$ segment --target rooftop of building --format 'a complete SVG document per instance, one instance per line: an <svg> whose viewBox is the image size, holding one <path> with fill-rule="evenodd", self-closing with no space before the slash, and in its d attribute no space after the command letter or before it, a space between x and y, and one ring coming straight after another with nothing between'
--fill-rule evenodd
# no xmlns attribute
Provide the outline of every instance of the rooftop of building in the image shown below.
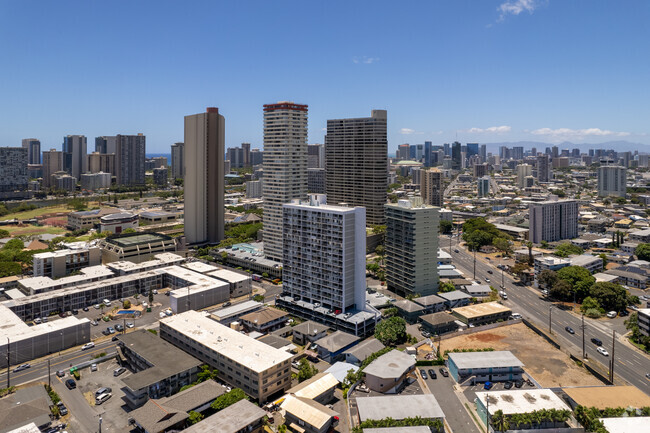
<svg viewBox="0 0 650 433"><path fill-rule="evenodd" d="M284 401L280 404L283 410L309 425L315 427L318 431L323 427L334 417L338 416L338 413L319 403L308 398L288 394L284 397Z"/></svg>
<svg viewBox="0 0 650 433"><path fill-rule="evenodd" d="M233 404L213 415L208 417L184 430L185 433L211 433L215 432L224 433L237 433L241 431L251 424L265 417L267 412L260 408L256 405L244 399Z"/></svg>
<svg viewBox="0 0 650 433"><path fill-rule="evenodd" d="M454 353L449 353L448 357L456 365L458 369L502 368L509 367L522 367L525 365L509 351L494 351L490 352L476 352Z"/></svg>
<svg viewBox="0 0 650 433"><path fill-rule="evenodd" d="M38 277L24 278L20 280L19 284L23 287L29 290L46 290L50 288L71 285L82 284L91 280L99 278L104 278L114 276L114 274L108 267L101 265L97 265L84 268L80 270L81 274L64 277L57 279L53 279L49 277L42 276Z"/></svg>
<svg viewBox="0 0 650 433"><path fill-rule="evenodd" d="M346 351L346 353L351 355L358 359L358 360L363 361L371 355L381 350L385 347L380 341L373 337L365 340Z"/></svg>
<svg viewBox="0 0 650 433"><path fill-rule="evenodd" d="M635 386L591 386L587 387L579 387L561 388L576 404L588 407L595 407L601 410L608 408L625 407L641 408L642 407L650 407L650 397Z"/></svg>
<svg viewBox="0 0 650 433"><path fill-rule="evenodd" d="M599 261L602 262L602 258L588 254L583 254L581 255L574 256L569 259L572 266L579 266L581 267L589 265Z"/></svg>
<svg viewBox="0 0 650 433"><path fill-rule="evenodd" d="M27 387L18 389L13 393L6 396L0 399L0 431L8 431L16 429L32 422L38 426L42 426L50 423L50 406L53 404L47 392L43 386L39 384L35 384Z"/></svg>
<svg viewBox="0 0 650 433"><path fill-rule="evenodd" d="M102 208L98 209L83 211L72 212L67 216L88 217L98 217L111 214L120 213L122 210L111 208Z"/></svg>
<svg viewBox="0 0 650 433"><path fill-rule="evenodd" d="M446 302L447 301L443 298L437 295L427 295L429 296L424 296L413 299L416 303L426 307L427 306L439 304Z"/></svg>
<svg viewBox="0 0 650 433"><path fill-rule="evenodd" d="M458 290L454 290L454 291L443 293L438 293L438 296L446 300L447 301L455 301L465 299L471 299L472 297L466 293L463 292Z"/></svg>
<svg viewBox="0 0 650 433"><path fill-rule="evenodd" d="M359 341L359 337L352 334L346 333L342 331L336 331L329 335L315 341L318 346L325 349L331 353L337 352Z"/></svg>
<svg viewBox="0 0 650 433"><path fill-rule="evenodd" d="M123 248L133 247L134 246L152 243L169 241L173 239L169 236L157 233L146 232L148 233L129 233L124 235L110 236L105 239L105 242L113 244Z"/></svg>
<svg viewBox="0 0 650 433"><path fill-rule="evenodd" d="M453 312L463 316L469 319L490 315L509 312L512 310L502 305L497 302L487 302L483 303L465 306L452 309Z"/></svg>
<svg viewBox="0 0 650 433"><path fill-rule="evenodd" d="M274 308L269 307L265 307L260 310L248 313L240 317L240 320L245 321L251 322L261 326L267 323L269 323L288 316L287 312Z"/></svg>
<svg viewBox="0 0 650 433"><path fill-rule="evenodd" d="M311 399L315 399L329 390L335 388L339 383L339 382L332 373L322 372L316 374L311 378L300 383L287 391L288 394L293 394L298 397L302 397Z"/></svg>
<svg viewBox="0 0 650 433"><path fill-rule="evenodd" d="M318 323L313 321L307 320L293 327L293 331L296 332L307 335L316 335L329 329L329 327L323 324Z"/></svg>
<svg viewBox="0 0 650 433"><path fill-rule="evenodd" d="M6 432L7 433L41 433L41 431L34 422L31 422L27 424Z"/></svg>
<svg viewBox="0 0 650 433"><path fill-rule="evenodd" d="M226 269L218 269L211 272L207 274L211 276L231 283L236 283L248 280L251 280L251 276L242 274L235 271L230 270Z"/></svg>
<svg viewBox="0 0 650 433"><path fill-rule="evenodd" d="M128 219L137 218L137 215L129 212L123 212L125 211L117 213L107 214L106 214L100 217L100 221L103 223L104 222L110 222L124 220Z"/></svg>
<svg viewBox="0 0 650 433"><path fill-rule="evenodd" d="M262 308L265 305L256 301L250 300L246 301L231 305L231 306L211 311L211 315L217 320L223 320L228 318L237 316L247 312Z"/></svg>
<svg viewBox="0 0 650 433"><path fill-rule="evenodd" d="M201 261L193 261L183 264L182 266L187 268L195 272L206 274L218 270L219 268L213 265L208 264Z"/></svg>
<svg viewBox="0 0 650 433"><path fill-rule="evenodd" d="M208 318L205 312L188 311L183 313L162 319L160 323L170 327L189 338L202 344L206 347L241 364L258 373L262 372L292 358L292 355L287 352L274 348Z"/></svg>
<svg viewBox="0 0 650 433"><path fill-rule="evenodd" d="M471 285L467 285L463 286L463 289L469 293L475 293L490 294L492 290L490 286L489 285L481 284L473 284Z"/></svg>
<svg viewBox="0 0 650 433"><path fill-rule="evenodd" d="M631 417L625 417L603 418L599 419L603 424L608 433L639 433L647 430L650 425L650 417L637 416ZM363 432L367 433L367 429Z"/></svg>
<svg viewBox="0 0 650 433"><path fill-rule="evenodd" d="M568 260L556 257L550 256L543 256L545 257L541 257L535 258L535 262L539 262L547 266L559 265L566 264L571 264Z"/></svg>
<svg viewBox="0 0 650 433"><path fill-rule="evenodd" d="M286 339L276 335L272 334L267 334L257 338L257 340L277 349L283 349L288 348L285 350L295 349L296 347L295 345Z"/></svg>
<svg viewBox="0 0 650 433"><path fill-rule="evenodd" d="M387 418L391 418L397 420L419 417L426 419L439 419L445 416L436 399L433 394L419 394L417 395L390 395L371 397L357 397L356 401L361 422L368 420L381 420Z"/></svg>
<svg viewBox="0 0 650 433"><path fill-rule="evenodd" d="M382 355L369 364L364 370L364 373L384 379L397 378L401 377L406 372L415 366L415 359L410 355L398 350L393 350Z"/></svg>
<svg viewBox="0 0 650 433"><path fill-rule="evenodd" d="M506 415L528 413L538 410L546 409L565 410L570 410L569 406L558 396L554 392L549 389L520 389L510 389L501 391L481 392L475 394L485 407L487 398L489 402L490 413L494 413L500 409Z"/></svg>
<svg viewBox="0 0 650 433"><path fill-rule="evenodd" d="M421 321L428 323L434 326L442 325L444 324L456 322L456 318L450 314L446 312L438 312L431 314L425 315L420 317Z"/></svg>
<svg viewBox="0 0 650 433"><path fill-rule="evenodd" d="M202 362L190 355L162 339L145 330L138 330L127 334L118 335L118 338L125 347L136 353L147 361L152 367L128 376L121 381L133 390L138 390L154 384L184 371L200 366Z"/></svg>
<svg viewBox="0 0 650 433"><path fill-rule="evenodd" d="M413 313L421 311L425 308L424 307L415 302L405 299L404 299L394 303L393 305L397 308L408 313Z"/></svg>
<svg viewBox="0 0 650 433"><path fill-rule="evenodd" d="M33 258L44 259L58 257L64 257L70 255L88 251L88 249L63 249L54 251L38 253L33 255Z"/></svg>
<svg viewBox="0 0 650 433"><path fill-rule="evenodd" d="M40 336L57 333L62 330L85 323L90 323L86 318L80 319L75 316L71 316L56 320L32 326L29 326L8 308L11 303L20 301L28 298L21 298L13 300L7 301L0 303L0 333L3 338L0 342L0 346L6 344L6 338L9 338L12 343L16 343L24 339L31 339Z"/></svg>

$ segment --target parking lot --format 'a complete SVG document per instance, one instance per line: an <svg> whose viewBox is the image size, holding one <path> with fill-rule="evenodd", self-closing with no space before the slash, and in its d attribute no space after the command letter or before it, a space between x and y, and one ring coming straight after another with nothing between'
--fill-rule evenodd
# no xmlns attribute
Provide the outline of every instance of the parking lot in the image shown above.
<svg viewBox="0 0 650 433"><path fill-rule="evenodd" d="M456 391L456 384L452 377L444 377L439 370L440 367L427 367L427 371L430 368L436 372L437 379L427 378L426 383L431 393L435 396L438 403L445 414L446 420L454 432L479 433L478 429L470 417L464 404L466 402L471 410L474 398L465 402L463 396Z"/></svg>

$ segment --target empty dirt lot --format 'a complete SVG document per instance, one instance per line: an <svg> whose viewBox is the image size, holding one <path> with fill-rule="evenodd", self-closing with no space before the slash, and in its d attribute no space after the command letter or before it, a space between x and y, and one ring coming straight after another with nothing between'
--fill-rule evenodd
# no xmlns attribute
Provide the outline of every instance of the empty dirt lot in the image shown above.
<svg viewBox="0 0 650 433"><path fill-rule="evenodd" d="M577 365L563 352L556 349L522 323L518 323L472 334L458 336L441 341L441 351L454 349L487 348L491 347L495 350L509 350L526 365L524 369L544 387L584 385L603 385L600 381L593 376L585 369Z"/></svg>

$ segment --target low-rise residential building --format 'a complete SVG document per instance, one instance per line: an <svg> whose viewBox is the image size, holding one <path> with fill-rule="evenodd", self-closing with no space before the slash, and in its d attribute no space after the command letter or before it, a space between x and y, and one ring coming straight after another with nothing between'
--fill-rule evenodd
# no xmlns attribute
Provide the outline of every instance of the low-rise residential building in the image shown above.
<svg viewBox="0 0 650 433"><path fill-rule="evenodd" d="M36 425L36 432L46 431L51 425L52 421L50 408L54 405L44 387L40 384L34 384L26 387L22 387L0 399L0 431L9 433L14 432L21 433L23 430L15 430L27 424Z"/></svg>
<svg viewBox="0 0 650 433"><path fill-rule="evenodd" d="M576 256L570 257L569 260L571 266L578 266L587 269L591 273L599 271L603 269L603 261L601 257L588 254L584 254Z"/></svg>
<svg viewBox="0 0 650 433"><path fill-rule="evenodd" d="M643 243L649 243L650 241L650 229L644 229L646 230L642 230L634 231L629 233L629 240L634 242Z"/></svg>
<svg viewBox="0 0 650 433"><path fill-rule="evenodd" d="M183 387L195 381L202 362L149 332L145 330L139 330L127 334L119 335L118 352L134 373L121 380L125 385L125 400L131 408L139 407L150 398L157 399L170 396L176 393Z"/></svg>
<svg viewBox="0 0 650 433"><path fill-rule="evenodd" d="M327 362L331 363L337 360L341 357L343 352L356 344L360 341L360 338L352 334L350 334L340 331L335 331L335 332L314 342L317 346L318 356Z"/></svg>
<svg viewBox="0 0 650 433"><path fill-rule="evenodd" d="M623 252L631 255L635 254L636 249L640 244L639 242L627 241L622 244L621 244L620 248Z"/></svg>
<svg viewBox="0 0 650 433"><path fill-rule="evenodd" d="M181 213L158 210L156 211L146 211L139 214L140 220L141 223L154 224L161 224L179 219L181 217Z"/></svg>
<svg viewBox="0 0 650 433"><path fill-rule="evenodd" d="M541 271L546 270L557 271L562 268L570 265L569 260L562 259L555 257L546 256L542 257L539 257L534 260L534 264L535 274L538 275Z"/></svg>
<svg viewBox="0 0 650 433"><path fill-rule="evenodd" d="M207 308L230 300L230 287L228 283L211 277L194 272L182 267L175 266L166 268L166 278L169 282L172 289L170 293L170 307L174 313L181 313L192 309L197 310Z"/></svg>
<svg viewBox="0 0 650 433"><path fill-rule="evenodd" d="M482 392L476 392L476 402L477 412L482 422L486 424L487 420L488 410L490 416L494 415L497 411L501 411L508 419L514 415L529 413L535 411L552 410L561 411L565 410L570 412L570 408L562 399L549 389L512 389L500 391ZM551 419L537 423L517 426L517 431L527 430L535 428L540 429L553 429L552 432L563 433L569 433L572 431L567 423L558 424ZM489 397L489 405L487 400Z"/></svg>
<svg viewBox="0 0 650 433"><path fill-rule="evenodd" d="M427 296L421 297L414 299L414 302L422 306L424 309L422 313L425 314L443 311L447 308L447 300L437 295L431 295Z"/></svg>
<svg viewBox="0 0 650 433"><path fill-rule="evenodd" d="M86 267L100 265L101 263L101 252L99 248L95 247L89 247L78 249L68 249L39 253L33 255L33 275L36 277L42 277L59 278L81 270Z"/></svg>
<svg viewBox="0 0 650 433"><path fill-rule="evenodd" d="M37 276L29 278L23 278L18 283L18 287L20 291L29 296L56 291L62 289L81 285L110 278L114 276L113 271L104 266L98 265L80 269L78 274L55 279L48 276Z"/></svg>
<svg viewBox="0 0 650 433"><path fill-rule="evenodd" d="M238 320L242 316L251 312L257 311L263 308L264 304L263 303L251 300L242 302L226 307L211 311L211 318L216 321L226 326L233 322Z"/></svg>
<svg viewBox="0 0 650 433"><path fill-rule="evenodd" d="M264 421L267 416L267 412L247 400L241 400L208 417L184 430L185 433L212 433L216 432L221 433L259 433L263 431Z"/></svg>
<svg viewBox="0 0 650 433"><path fill-rule="evenodd" d="M267 333L283 327L287 318L288 313L278 309L269 307L265 307L257 311L246 314L240 317L240 320L243 326L249 331L254 331L262 333Z"/></svg>
<svg viewBox="0 0 650 433"><path fill-rule="evenodd" d="M250 275L246 275L227 269L220 269L206 274L210 276L226 282L230 285L230 298L236 298L251 294L252 292L252 279Z"/></svg>
<svg viewBox="0 0 650 433"><path fill-rule="evenodd" d="M448 356L448 364L449 372L457 382L464 382L471 377L472 383L479 383L489 381L495 382L500 381L512 381L521 379L523 372L523 363L509 351L494 351L492 352L478 352L450 353Z"/></svg>
<svg viewBox="0 0 650 433"><path fill-rule="evenodd" d="M461 290L469 295L474 298L483 299L487 298L491 295L492 291L491 287L488 285L477 284L468 285L462 286Z"/></svg>
<svg viewBox="0 0 650 433"><path fill-rule="evenodd" d="M447 309L451 309L455 308L469 305L470 299L471 301L471 296L459 290L454 290L454 291L443 293L438 293L438 296L444 299Z"/></svg>
<svg viewBox="0 0 650 433"><path fill-rule="evenodd" d="M149 400L142 406L130 412L130 416L134 421L134 425L138 427L145 433L161 433L181 430L186 425L190 411L201 413L207 411L214 400L226 392L226 388L214 381L208 380L180 392L170 397L165 397L155 400ZM246 402L261 411L260 408L245 400L239 402ZM227 408L218 413L223 413ZM238 406L235 404L229 407Z"/></svg>
<svg viewBox="0 0 650 433"><path fill-rule="evenodd" d="M335 376L327 372L322 372L316 374L311 378L302 382L290 389L287 393L299 397L307 398L322 404L329 404L334 398L334 392L339 383Z"/></svg>
<svg viewBox="0 0 650 433"><path fill-rule="evenodd" d="M400 316L404 318L407 322L412 324L417 322L419 318L424 311L424 307L414 302L407 299L403 299L394 303L393 306L397 309Z"/></svg>
<svg viewBox="0 0 650 433"><path fill-rule="evenodd" d="M98 245L102 252L102 263L110 263L116 261L130 261L136 263L140 263L151 259L155 255L167 252L174 253L177 249L177 243L176 239L166 235L150 232L145 233L131 233L120 235L113 235L101 240Z"/></svg>
<svg viewBox="0 0 650 433"><path fill-rule="evenodd" d="M632 417L626 416L628 417L601 418L599 419L603 424L608 433L635 433L644 431L650 424L650 417L636 416ZM364 430L365 433L368 430Z"/></svg>
<svg viewBox="0 0 650 433"><path fill-rule="evenodd" d="M509 308L502 305L496 302L489 302L485 303L477 304L452 309L452 314L458 318L462 322L469 326L477 326L502 321L508 320L512 312Z"/></svg>
<svg viewBox="0 0 650 433"><path fill-rule="evenodd" d="M626 270L615 268L606 271L605 274L613 275L617 277L615 281L620 284L635 288L642 289L646 289L647 285L648 279L647 275L640 273L633 272Z"/></svg>
<svg viewBox="0 0 650 433"><path fill-rule="evenodd" d="M365 382L369 389L386 394L397 393L405 386L408 376L414 372L415 368L415 358L399 350L393 350L380 356L368 365L363 371L365 375Z"/></svg>
<svg viewBox="0 0 650 433"><path fill-rule="evenodd" d="M339 414L326 406L310 399L289 394L285 396L280 406L285 412L286 425L287 423L291 431L305 433L326 433L338 425L339 419Z"/></svg>
<svg viewBox="0 0 650 433"><path fill-rule="evenodd" d="M364 361L371 355L381 350L385 347L380 341L373 337L367 339L353 347L347 350L343 353L345 357L345 362L357 365L359 365Z"/></svg>
<svg viewBox="0 0 650 433"><path fill-rule="evenodd" d="M403 420L407 418L420 418L430 420L437 420L444 421L445 416L441 408L433 394L420 394L416 395L408 395L361 397L356 398L360 422L371 420L380 420L388 418L396 420Z"/></svg>
<svg viewBox="0 0 650 433"><path fill-rule="evenodd" d="M523 262L527 262L529 259L529 252L528 248L523 248L514 251L515 261L520 263ZM533 259L533 260L538 257L540 257L544 254L542 252L534 249L532 249L530 253L532 255Z"/></svg>
<svg viewBox="0 0 650 433"><path fill-rule="evenodd" d="M293 355L272 347L210 319L207 314L195 311L186 312L160 320L160 337L166 340L219 371L219 378L231 386L240 388L248 395L260 402L265 402L271 396L283 393L291 387L291 372L290 363Z"/></svg>
<svg viewBox="0 0 650 433"><path fill-rule="evenodd" d="M567 401L574 411L578 405L586 407L594 407L600 410L611 408L623 407L628 408L637 408L650 407L650 397L638 388L634 386L582 386L580 387L572 387L562 388L562 390L567 397Z"/></svg>
<svg viewBox="0 0 650 433"><path fill-rule="evenodd" d="M421 323L422 329L434 335L439 335L456 331L458 328L457 318L446 312L439 312L422 316L421 317Z"/></svg>
<svg viewBox="0 0 650 433"><path fill-rule="evenodd" d="M308 320L297 325L292 328L292 334L294 343L301 345L305 345L316 341L325 337L329 328L325 325Z"/></svg>

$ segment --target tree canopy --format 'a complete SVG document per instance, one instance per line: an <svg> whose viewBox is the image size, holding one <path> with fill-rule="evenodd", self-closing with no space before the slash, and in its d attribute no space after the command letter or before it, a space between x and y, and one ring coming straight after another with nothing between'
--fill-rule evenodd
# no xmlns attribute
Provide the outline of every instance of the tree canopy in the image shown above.
<svg viewBox="0 0 650 433"><path fill-rule="evenodd" d="M495 238L500 238L510 240L510 237L498 230L494 224L489 223L483 218L470 218L463 225L463 239L471 250L476 250L483 246L492 244Z"/></svg>
<svg viewBox="0 0 650 433"><path fill-rule="evenodd" d="M557 277L561 280L568 282L576 293L576 299L582 299L589 295L589 290L596 280L587 269L579 266L567 266L557 271Z"/></svg>
<svg viewBox="0 0 650 433"><path fill-rule="evenodd" d="M318 369L314 366L313 367L305 357L299 360L299 365L297 377L299 383L309 379L318 373Z"/></svg>
<svg viewBox="0 0 650 433"><path fill-rule="evenodd" d="M540 285L545 288L548 289L552 288L558 280L557 272L545 269L540 272L537 278Z"/></svg>
<svg viewBox="0 0 650 433"><path fill-rule="evenodd" d="M650 244L648 243L641 243L636 247L635 251L635 255L637 256L639 260L643 260L650 261Z"/></svg>
<svg viewBox="0 0 650 433"><path fill-rule="evenodd" d="M580 255L585 251L581 247L574 245L569 242L565 242L557 246L554 253L556 256L563 257L567 257L570 255Z"/></svg>
<svg viewBox="0 0 650 433"><path fill-rule="evenodd" d="M235 388L230 391L218 397L211 405L212 408L218 411L223 409L239 401L248 398L241 388Z"/></svg>
<svg viewBox="0 0 650 433"><path fill-rule="evenodd" d="M603 308L607 311L621 311L625 309L628 304L628 295L626 290L619 284L608 282L597 282L591 287L589 292L591 297L597 300L601 306Z"/></svg>
<svg viewBox="0 0 650 433"><path fill-rule="evenodd" d="M406 323L404 319L400 317L390 317L390 318L383 320L375 326L375 336L380 342L386 346L395 346L404 342L407 338L406 327Z"/></svg>

